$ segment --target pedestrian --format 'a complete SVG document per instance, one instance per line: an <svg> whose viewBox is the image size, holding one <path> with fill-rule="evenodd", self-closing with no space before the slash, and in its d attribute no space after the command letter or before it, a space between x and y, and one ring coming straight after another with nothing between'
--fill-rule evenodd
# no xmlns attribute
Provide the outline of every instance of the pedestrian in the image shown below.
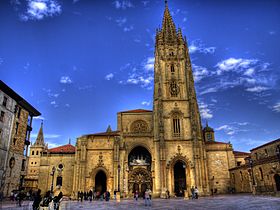
<svg viewBox="0 0 280 210"><path fill-rule="evenodd" d="M38 210L39 209L39 205L42 199L41 195L41 191L39 188L38 190L35 194L34 197L33 206L32 204L33 210Z"/></svg>
<svg viewBox="0 0 280 210"><path fill-rule="evenodd" d="M145 206L151 206L151 203L149 191L147 188L144 195L145 195Z"/></svg>
<svg viewBox="0 0 280 210"><path fill-rule="evenodd" d="M136 190L134 194L134 198L137 202L138 200L138 198L139 194L137 190Z"/></svg>
<svg viewBox="0 0 280 210"><path fill-rule="evenodd" d="M52 201L51 192L52 191L47 191L44 197L41 205L43 206L41 207L49 207L50 202Z"/></svg>
<svg viewBox="0 0 280 210"><path fill-rule="evenodd" d="M80 200L80 191L78 191L77 195L78 203Z"/></svg>
<svg viewBox="0 0 280 210"><path fill-rule="evenodd" d="M80 195L81 202L83 202L83 192L81 190Z"/></svg>
<svg viewBox="0 0 280 210"><path fill-rule="evenodd" d="M116 196L117 190L115 188L114 193L114 200L116 200Z"/></svg>
<svg viewBox="0 0 280 210"><path fill-rule="evenodd" d="M169 199L170 199L170 193L168 189L166 191L166 198Z"/></svg>
<svg viewBox="0 0 280 210"><path fill-rule="evenodd" d="M23 206L22 205L22 202L25 196L24 192L22 191L24 190L20 190L18 194L17 195L17 199L19 207Z"/></svg>
<svg viewBox="0 0 280 210"><path fill-rule="evenodd" d="M196 186L194 190L195 198L196 199L198 199L198 194L199 192L197 186Z"/></svg>
<svg viewBox="0 0 280 210"><path fill-rule="evenodd" d="M93 199L96 200L96 195L97 197L96 192L97 191L94 191L93 195Z"/></svg>
<svg viewBox="0 0 280 210"><path fill-rule="evenodd" d="M195 198L194 187L192 185L191 189L191 193L192 197L193 200Z"/></svg>
<svg viewBox="0 0 280 210"><path fill-rule="evenodd" d="M110 200L110 193L111 192L107 191L105 193L105 200L108 201Z"/></svg>
<svg viewBox="0 0 280 210"><path fill-rule="evenodd" d="M1 192L0 190L0 202L4 201L3 200L3 196L4 198L3 194L2 190Z"/></svg>
<svg viewBox="0 0 280 210"><path fill-rule="evenodd" d="M88 196L91 203L92 201L92 199L93 193L91 189L88 194Z"/></svg>
<svg viewBox="0 0 280 210"><path fill-rule="evenodd" d="M84 200L87 200L87 193L85 191L83 195L84 196Z"/></svg>

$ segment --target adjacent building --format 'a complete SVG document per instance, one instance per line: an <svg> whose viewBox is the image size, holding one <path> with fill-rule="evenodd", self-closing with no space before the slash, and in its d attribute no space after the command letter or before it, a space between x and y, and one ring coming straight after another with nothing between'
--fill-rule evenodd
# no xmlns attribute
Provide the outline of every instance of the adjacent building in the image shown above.
<svg viewBox="0 0 280 210"><path fill-rule="evenodd" d="M234 187L236 192L252 192L255 194L265 194L280 195L280 139L276 139L258 147L252 149L251 152L250 157L246 158L245 165L238 165L234 168L230 169L232 183L232 187Z"/></svg>
<svg viewBox="0 0 280 210"><path fill-rule="evenodd" d="M2 81L0 81L0 169L1 187L1 191L5 196L9 195L12 190L17 190L23 186L23 182L27 172L26 170L26 166L28 159L27 154L30 143L30 134L32 130L32 120L34 116L39 116L40 112L38 111L30 104L13 90Z"/></svg>

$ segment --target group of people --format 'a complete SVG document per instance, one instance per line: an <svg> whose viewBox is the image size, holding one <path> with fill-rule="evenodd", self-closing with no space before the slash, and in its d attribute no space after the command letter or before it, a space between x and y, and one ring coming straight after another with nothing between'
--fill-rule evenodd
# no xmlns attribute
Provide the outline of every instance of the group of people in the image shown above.
<svg viewBox="0 0 280 210"><path fill-rule="evenodd" d="M145 206L151 206L152 191L150 189L146 189L146 190L143 194L143 198L145 201ZM136 190L134 193L134 200L137 201L138 201L139 196L139 192Z"/></svg>
<svg viewBox="0 0 280 210"><path fill-rule="evenodd" d="M41 194L41 190L40 189L35 193L34 197L33 206L32 204L33 210L36 210L40 209L40 206L45 207L49 207L51 209L57 210L59 209L59 205L62 199L63 195L64 194L60 191L58 195L57 196L53 196L51 192L52 191L47 191L44 197L42 198Z"/></svg>
<svg viewBox="0 0 280 210"><path fill-rule="evenodd" d="M96 192L95 190L94 192L91 190L87 192L80 192L79 190L77 195L78 201L89 200L91 203L93 199L94 200L98 200L99 199L109 201L110 199L110 192L108 191L103 192L105 193L101 193L98 191Z"/></svg>
<svg viewBox="0 0 280 210"><path fill-rule="evenodd" d="M197 186L193 187L192 185L191 189L192 199L198 199L198 194L199 192Z"/></svg>

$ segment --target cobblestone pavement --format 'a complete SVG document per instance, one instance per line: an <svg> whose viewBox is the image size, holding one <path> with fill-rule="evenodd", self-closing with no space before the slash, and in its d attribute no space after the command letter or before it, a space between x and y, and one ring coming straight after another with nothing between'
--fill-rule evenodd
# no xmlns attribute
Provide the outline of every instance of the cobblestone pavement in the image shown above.
<svg viewBox="0 0 280 210"><path fill-rule="evenodd" d="M187 210L185 209L198 210L205 209L209 210L213 209L218 210L267 210L280 210L280 197L272 197L245 195L222 195L220 196L199 198L198 200L194 200L172 199L168 200L160 199L153 199L151 208L144 205L144 200L141 199L137 201L129 200L122 200L121 202L111 201L107 202L103 201L96 201L89 203L88 201L81 203L75 201L69 202L65 202L63 205L63 209L69 210L82 209L106 210L117 209L134 210L143 209L166 210Z"/></svg>
<svg viewBox="0 0 280 210"><path fill-rule="evenodd" d="M143 209L152 210L150 209L159 210L199 210L203 209L210 210L280 210L280 198L278 197L261 196L243 195L219 195L221 196L209 197L203 197L196 200L170 199L153 199L151 208L144 205L144 200L141 199L137 201L131 200L121 200L121 202L117 202L112 200L108 202L104 201L94 201L91 203L88 201L84 201L83 203L75 201L64 201L61 205L61 209L66 210L85 210L89 209L100 210L111 210L115 209L130 210L138 210ZM27 210L31 209L32 204L27 201L23 202L23 207L17 207L15 203L0 203L0 209L6 209Z"/></svg>

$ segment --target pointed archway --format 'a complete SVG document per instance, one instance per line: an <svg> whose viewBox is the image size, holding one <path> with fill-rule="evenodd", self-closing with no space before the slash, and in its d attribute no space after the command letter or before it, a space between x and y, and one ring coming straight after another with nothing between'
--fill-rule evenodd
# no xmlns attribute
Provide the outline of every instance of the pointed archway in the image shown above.
<svg viewBox="0 0 280 210"><path fill-rule="evenodd" d="M279 174L275 174L274 177L275 182L276 186L276 191L280 191L280 178Z"/></svg>
<svg viewBox="0 0 280 210"><path fill-rule="evenodd" d="M101 170L100 171L99 170L95 176L95 191L100 193L101 196L107 189L107 177L105 173Z"/></svg>
<svg viewBox="0 0 280 210"><path fill-rule="evenodd" d="M177 161L174 165L173 169L174 171L174 192L177 197L181 197L184 196L184 190L186 190L186 165L185 163L181 161Z"/></svg>

